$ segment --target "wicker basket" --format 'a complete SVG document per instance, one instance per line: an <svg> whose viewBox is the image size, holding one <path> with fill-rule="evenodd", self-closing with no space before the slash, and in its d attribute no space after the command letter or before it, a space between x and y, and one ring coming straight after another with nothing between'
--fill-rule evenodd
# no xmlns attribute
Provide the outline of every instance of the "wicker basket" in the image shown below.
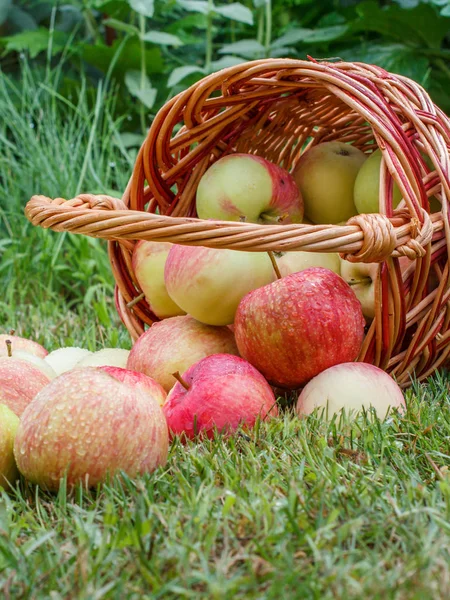
<svg viewBox="0 0 450 600"><path fill-rule="evenodd" d="M116 308L134 340L156 319L142 295L130 264L135 240L158 240L184 244L257 251L303 250L321 252L339 252L353 262L379 262L379 276L376 288L376 316L367 331L359 359L377 365L394 375L404 388L410 383L413 370L417 378L424 379L445 361L450 352L449 267L450 234L447 203L450 198L450 121L417 83L374 66L358 63L305 61L286 59L270 59L244 63L206 77L168 102L157 114L137 158L134 170L122 199L85 194L68 201L35 196L27 204L26 215L34 225L108 239L110 259L116 283ZM235 152L256 153L291 171L304 150L314 144L331 140L350 142L369 154L378 146L383 152L379 214L353 216L346 225L268 225L198 220L195 216L195 195L198 182L208 167L222 155ZM392 192L394 179L404 196L397 210L392 209ZM431 214L428 200L433 195L442 203L441 212ZM414 258L410 268L401 273L398 257ZM427 155L435 167L431 172L422 156ZM429 285L431 275L440 285Z"/></svg>

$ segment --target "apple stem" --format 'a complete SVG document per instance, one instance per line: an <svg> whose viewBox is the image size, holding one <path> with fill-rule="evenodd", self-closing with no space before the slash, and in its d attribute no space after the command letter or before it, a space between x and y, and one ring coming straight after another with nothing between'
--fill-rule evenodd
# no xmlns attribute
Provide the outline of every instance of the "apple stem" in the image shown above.
<svg viewBox="0 0 450 600"><path fill-rule="evenodd" d="M178 370L177 372L172 373L172 376L187 390L189 390L191 386L183 379Z"/></svg>
<svg viewBox="0 0 450 600"><path fill-rule="evenodd" d="M8 357L12 357L12 344L11 340L7 340L5 341L7 348L7 353Z"/></svg>
<svg viewBox="0 0 450 600"><path fill-rule="evenodd" d="M261 215L261 220L263 223L267 223L280 224L286 219L289 217L289 213L285 213L281 215L275 216L265 213Z"/></svg>
<svg viewBox="0 0 450 600"><path fill-rule="evenodd" d="M273 251L269 251L267 252L271 261L275 272L278 280L282 278L282 276L275 258Z"/></svg>
<svg viewBox="0 0 450 600"><path fill-rule="evenodd" d="M13 336L15 335L15 331L16 330L12 329L9 331L9 335Z"/></svg>
<svg viewBox="0 0 450 600"><path fill-rule="evenodd" d="M131 308L134 306L145 297L145 294L143 292L140 294L128 303L126 304L127 308Z"/></svg>

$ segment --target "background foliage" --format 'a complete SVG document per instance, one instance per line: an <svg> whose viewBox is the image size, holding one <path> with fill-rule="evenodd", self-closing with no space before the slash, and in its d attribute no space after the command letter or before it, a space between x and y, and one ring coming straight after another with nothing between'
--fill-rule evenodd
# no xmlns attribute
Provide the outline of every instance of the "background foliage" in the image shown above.
<svg viewBox="0 0 450 600"><path fill-rule="evenodd" d="M117 85L116 112L132 116L125 129L130 132L146 132L151 117L169 97L212 71L250 59L285 56L303 58L309 55L375 63L391 71L407 75L426 87L439 106L450 112L450 0L399 0L387 2L344 0L245 0L238 2L227 0L75 0L67 2L48 2L41 0L0 0L0 52L3 72L19 76L23 59L30 59L44 74L64 57L65 73L58 82L58 94L71 99L79 93L80 81L86 75L85 84L94 90L102 80L108 87L113 80ZM138 145L141 138L126 136L125 143Z"/></svg>

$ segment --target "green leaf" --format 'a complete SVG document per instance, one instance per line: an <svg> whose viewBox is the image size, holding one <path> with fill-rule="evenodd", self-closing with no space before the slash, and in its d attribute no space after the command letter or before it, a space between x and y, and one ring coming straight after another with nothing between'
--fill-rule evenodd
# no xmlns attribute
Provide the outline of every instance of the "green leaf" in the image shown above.
<svg viewBox="0 0 450 600"><path fill-rule="evenodd" d="M426 83L430 66L427 58L418 54L416 48L397 43L377 43L367 44L368 43L340 52L340 57L349 61L357 61L380 66L390 72L404 75L423 85Z"/></svg>
<svg viewBox="0 0 450 600"><path fill-rule="evenodd" d="M193 12L198 12L207 15L209 12L209 5L207 1L203 0L178 0L177 2L180 7L188 11Z"/></svg>
<svg viewBox="0 0 450 600"><path fill-rule="evenodd" d="M13 29L15 32L29 30L38 30L38 25L36 19L31 15L17 6L13 5L10 10L8 16L8 24L13 26Z"/></svg>
<svg viewBox="0 0 450 600"><path fill-rule="evenodd" d="M152 17L154 13L154 0L129 0L129 4L134 11L146 17Z"/></svg>
<svg viewBox="0 0 450 600"><path fill-rule="evenodd" d="M152 108L156 100L157 90L153 88L149 79L146 75L142 82L141 73L138 71L133 70L131 71L127 71L125 75L125 84L131 94L139 99L148 109Z"/></svg>
<svg viewBox="0 0 450 600"><path fill-rule="evenodd" d="M137 134L130 132L124 132L119 134L121 142L125 148L137 147L141 146L144 140L143 135Z"/></svg>
<svg viewBox="0 0 450 600"><path fill-rule="evenodd" d="M218 52L221 54L236 54L245 56L249 55L252 56L260 53L264 53L265 49L263 45L256 40L252 39L244 39L237 42L230 44L226 44L221 47Z"/></svg>
<svg viewBox="0 0 450 600"><path fill-rule="evenodd" d="M246 61L246 58L235 56L224 56L216 61L212 61L211 66L211 73L222 69L231 67L236 65L241 64Z"/></svg>
<svg viewBox="0 0 450 600"><path fill-rule="evenodd" d="M232 3L228 5L218 6L214 7L214 12L226 18L251 25L253 25L253 15L250 9L240 3Z"/></svg>
<svg viewBox="0 0 450 600"><path fill-rule="evenodd" d="M346 23L345 25L334 25L329 27L313 29L296 28L289 31L278 39L274 40L271 46L273 48L278 48L284 46L301 42L307 44L329 42L343 37L349 31L349 27Z"/></svg>
<svg viewBox="0 0 450 600"><path fill-rule="evenodd" d="M105 20L104 19L103 24L112 28L118 31L122 31L129 34L134 35L139 35L139 29L131 24L113 18L109 18Z"/></svg>
<svg viewBox="0 0 450 600"><path fill-rule="evenodd" d="M381 8L376 2L370 1L357 4L356 10L360 18L352 26L352 31L356 33L363 31L373 31L402 43L405 39L410 43L421 47L425 45L431 48L439 48L448 32L450 24L447 20L440 17L432 6L423 4L407 11L397 6L393 5Z"/></svg>
<svg viewBox="0 0 450 600"><path fill-rule="evenodd" d="M183 44L182 40L178 36L164 32L155 30L152 30L147 32L143 35L141 39L155 44L163 45L178 46L182 46Z"/></svg>
<svg viewBox="0 0 450 600"><path fill-rule="evenodd" d="M138 38L135 36L129 38L124 44L118 57L116 56L123 42L116 40L111 47L104 44L80 44L83 59L88 63L104 73L108 72L111 62L116 60L112 75L119 80L123 80L126 72L133 69L139 70L141 66L141 44ZM145 50L145 55L146 69L148 73L159 73L163 71L163 62L160 49L156 47L152 47Z"/></svg>
<svg viewBox="0 0 450 600"><path fill-rule="evenodd" d="M446 17L450 17L450 3L449 3L441 9L440 14L441 16Z"/></svg>
<svg viewBox="0 0 450 600"><path fill-rule="evenodd" d="M196 72L204 73L204 69L202 67L194 65L187 65L178 67L173 70L170 75L167 82L167 87L173 87L181 81L186 77Z"/></svg>
<svg viewBox="0 0 450 600"><path fill-rule="evenodd" d="M5 22L8 16L8 14L12 5L12 0L0 0L0 25Z"/></svg>
<svg viewBox="0 0 450 600"><path fill-rule="evenodd" d="M25 31L12 36L0 38L1 41L5 43L5 54L13 51L20 52L28 52L31 58L35 58L40 53L48 49L51 37L52 39L52 55L56 54L62 50L67 40L67 36L62 32L54 31L52 37L49 30L40 27L40 29L31 31Z"/></svg>

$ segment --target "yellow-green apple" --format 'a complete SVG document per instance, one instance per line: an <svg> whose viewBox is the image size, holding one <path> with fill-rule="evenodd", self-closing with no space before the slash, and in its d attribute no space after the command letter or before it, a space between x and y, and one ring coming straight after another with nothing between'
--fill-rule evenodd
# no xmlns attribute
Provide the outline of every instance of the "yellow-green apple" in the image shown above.
<svg viewBox="0 0 450 600"><path fill-rule="evenodd" d="M57 375L59 375L75 367L78 362L92 353L86 349L78 347L61 347L49 353L44 359L53 369Z"/></svg>
<svg viewBox="0 0 450 600"><path fill-rule="evenodd" d="M158 402L161 407L164 403L168 394L161 385L156 381L143 373L130 370L118 367L103 366L98 368L112 376L116 379L132 387L135 387L145 393L150 393Z"/></svg>
<svg viewBox="0 0 450 600"><path fill-rule="evenodd" d="M235 337L240 354L260 371L274 385L287 388L298 388L325 369L339 363L352 361L357 358L363 340L365 323L360 303L351 289L340 276L328 269L314 267L284 277L268 285L251 292L244 297L237 310L235 322Z"/></svg>
<svg viewBox="0 0 450 600"><path fill-rule="evenodd" d="M14 440L19 423L19 418L15 413L4 404L0 404L0 486L7 488L8 484L12 484L18 477L18 472L13 453Z"/></svg>
<svg viewBox="0 0 450 600"><path fill-rule="evenodd" d="M166 262L165 279L167 290L172 299L189 314L201 322L211 325L232 325L238 304L245 294L274 280L275 274L272 263L267 253L261 252L246 252L224 249L213 249L200 246L194 247L173 245Z"/></svg>
<svg viewBox="0 0 450 600"><path fill-rule="evenodd" d="M380 211L379 206L380 184L380 172L382 157L381 150L378 149L370 155L368 159L363 163L356 177L354 187L354 202L358 213L377 213ZM393 204L393 208L396 208L402 197L401 193L397 185L393 182L392 196Z"/></svg>
<svg viewBox="0 0 450 600"><path fill-rule="evenodd" d="M167 292L164 277L164 270L167 257L172 246L172 243L145 241L141 240L136 245L133 252L132 261L133 270L140 287L153 313L160 319L186 314L171 298Z"/></svg>
<svg viewBox="0 0 450 600"><path fill-rule="evenodd" d="M112 366L126 368L126 366L129 354L129 350L118 348L104 348L86 356L76 363L75 368L83 367Z"/></svg>
<svg viewBox="0 0 450 600"><path fill-rule="evenodd" d="M279 270L282 277L312 267L320 267L327 268L340 275L340 258L338 253L323 253L299 251L288 252L274 253Z"/></svg>
<svg viewBox="0 0 450 600"><path fill-rule="evenodd" d="M0 357L4 356L8 356L9 352L6 342L11 340L11 350L13 351L20 350L28 352L37 356L43 358L49 353L43 346L32 340L9 334L0 334Z"/></svg>
<svg viewBox="0 0 450 600"><path fill-rule="evenodd" d="M44 373L49 379L53 379L57 375L50 365L46 362L44 358L25 350L18 348L9 339L5 341L6 352L7 354L0 357L0 358L11 357L22 360L26 361L32 364Z"/></svg>
<svg viewBox="0 0 450 600"><path fill-rule="evenodd" d="M316 223L332 223L336 224L342 221L346 221L357 213L353 197L354 184L358 171L366 159L366 155L356 147L348 144L336 141L319 143L305 152L300 158L295 168L293 175L303 197L306 217Z"/></svg>
<svg viewBox="0 0 450 600"><path fill-rule="evenodd" d="M225 354L217 354L205 358L196 363L185 372L169 393L163 408L171 435L179 435L191 439L198 434L213 437L216 430L225 433L231 433L241 426L252 428L258 418L265 419L278 414L274 393L266 380L250 363L236 356Z"/></svg>
<svg viewBox="0 0 450 600"><path fill-rule="evenodd" d="M190 316L186 315L171 318L155 323L137 339L131 350L127 363L127 369L144 373L156 381L168 392L176 382L172 374L176 372L182 373L199 360L213 354L224 353L237 355L238 352L233 332L227 327L214 327L201 323Z"/></svg>
<svg viewBox="0 0 450 600"><path fill-rule="evenodd" d="M369 320L373 319L375 315L375 285L378 275L379 263L353 263L341 258L341 276L351 287L356 296L360 302L363 314Z"/></svg>
<svg viewBox="0 0 450 600"><path fill-rule="evenodd" d="M33 399L40 390L50 383L50 378L46 375L36 366L29 362L12 356L12 357L0 357L0 402L9 407L16 415L20 417L25 408Z"/></svg>
<svg viewBox="0 0 450 600"><path fill-rule="evenodd" d="M149 472L166 463L168 451L168 432L166 420L157 399L149 393L122 382L98 368L73 369L62 374L41 391L23 413L15 439L14 453L19 471L33 483L49 490L58 490L62 477L66 474L68 487L81 483L88 487L95 486L119 471L123 471L131 477Z"/></svg>
<svg viewBox="0 0 450 600"><path fill-rule="evenodd" d="M291 175L285 170L261 157L249 154L233 154L222 157L209 168L202 177L197 188L196 205L198 218L219 220L238 221L243 220L256 223L301 223L303 216L303 204L301 195Z"/></svg>
<svg viewBox="0 0 450 600"><path fill-rule="evenodd" d="M396 409L402 412L406 409L405 401L401 390L395 381L388 374L377 367L366 363L350 362L337 365L325 370L312 379L303 389L297 401L296 411L300 415L309 415L316 409L323 418L329 420L344 409L346 416L354 417L361 410L373 407L379 419L384 419L390 409Z"/></svg>

